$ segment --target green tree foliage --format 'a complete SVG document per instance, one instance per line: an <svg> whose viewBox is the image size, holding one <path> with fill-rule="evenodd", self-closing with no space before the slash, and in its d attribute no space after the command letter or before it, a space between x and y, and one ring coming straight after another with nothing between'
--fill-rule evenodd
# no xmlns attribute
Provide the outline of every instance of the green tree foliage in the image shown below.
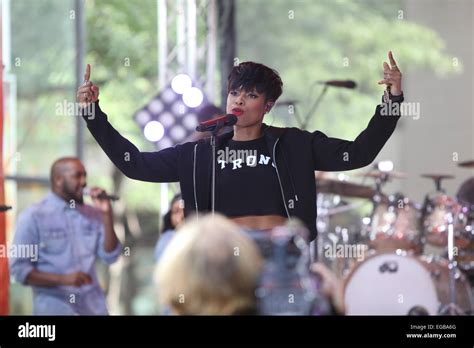
<svg viewBox="0 0 474 348"><path fill-rule="evenodd" d="M356 90L330 89L316 112L310 119L308 130L320 129L333 136L350 139L355 137L366 125L382 95L383 88L376 83L382 78L382 62L387 59L387 52L391 49L405 77L416 69L422 68L440 75L462 72L462 65L453 65L453 57L446 52L444 42L433 30L409 21L409 14L404 12L400 1L384 0L318 0L279 0L269 1L239 0L237 18L238 57L241 61L248 60L259 61L277 69L281 73L284 84L283 100L299 100L297 107L301 114L306 114L313 102L322 90L322 86L314 86L314 81L334 79L353 79L359 84ZM297 125L295 118L285 110L279 110L279 117L270 118L266 121L285 125ZM412 101L416 101L416 96L407 96Z"/></svg>
<svg viewBox="0 0 474 348"><path fill-rule="evenodd" d="M71 154L74 148L74 123L71 119L56 113L56 104L70 97L73 91L74 75L74 67L71 63L74 57L73 24L71 17L71 1L61 1L49 0L35 1L20 0L11 2L12 64L10 73L16 76L17 81L18 149L21 159L17 164L18 172L23 175L32 175L47 176L50 164L56 157Z"/></svg>

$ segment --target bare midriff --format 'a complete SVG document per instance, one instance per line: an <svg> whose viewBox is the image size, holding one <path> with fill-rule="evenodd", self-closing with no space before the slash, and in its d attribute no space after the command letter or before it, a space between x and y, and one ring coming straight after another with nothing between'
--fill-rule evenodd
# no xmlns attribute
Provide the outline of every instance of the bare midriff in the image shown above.
<svg viewBox="0 0 474 348"><path fill-rule="evenodd" d="M232 218L230 219L243 228L254 230L262 230L271 229L277 226L285 225L287 218L277 215L264 215L262 216L245 216Z"/></svg>

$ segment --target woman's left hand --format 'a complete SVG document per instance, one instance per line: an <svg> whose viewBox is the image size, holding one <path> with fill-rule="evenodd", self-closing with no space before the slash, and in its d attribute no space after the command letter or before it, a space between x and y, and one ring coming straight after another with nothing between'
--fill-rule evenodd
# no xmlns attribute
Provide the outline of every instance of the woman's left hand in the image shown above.
<svg viewBox="0 0 474 348"><path fill-rule="evenodd" d="M389 51L388 56L390 61L390 65L386 62L383 63L384 75L384 79L378 82L379 85L384 84L390 87L390 93L395 96L402 94L402 75L394 59L391 51Z"/></svg>

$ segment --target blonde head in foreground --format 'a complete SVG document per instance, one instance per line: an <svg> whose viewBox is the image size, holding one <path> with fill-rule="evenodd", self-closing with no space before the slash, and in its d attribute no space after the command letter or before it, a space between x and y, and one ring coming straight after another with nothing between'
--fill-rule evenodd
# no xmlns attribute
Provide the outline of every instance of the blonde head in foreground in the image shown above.
<svg viewBox="0 0 474 348"><path fill-rule="evenodd" d="M208 216L198 219L189 220L179 231L166 250L157 270L157 280L159 288L159 302L172 310L173 314L188 315L217 315L256 314L256 304L255 293L262 267L262 261L258 248L250 238L235 224L220 215Z"/></svg>

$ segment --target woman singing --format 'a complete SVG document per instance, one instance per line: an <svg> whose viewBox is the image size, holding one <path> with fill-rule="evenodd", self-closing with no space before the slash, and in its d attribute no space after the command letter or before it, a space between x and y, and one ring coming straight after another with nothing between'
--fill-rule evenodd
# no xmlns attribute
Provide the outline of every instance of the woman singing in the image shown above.
<svg viewBox="0 0 474 348"><path fill-rule="evenodd" d="M295 128L280 128L263 124L264 115L269 112L282 93L283 84L278 73L265 65L252 62L244 62L233 68L227 80L227 112L239 117L231 132L218 136L216 142L217 146L216 181L215 197L211 197L212 157L210 141L206 139L182 144L155 152L141 152L130 142L119 134L108 121L106 115L100 108L98 99L99 88L90 81L90 65L86 69L84 85L79 88L77 94L78 103L92 107L82 109L94 112L94 117L87 117L87 113L82 112L88 128L93 136L113 163L129 178L151 182L179 182L185 205L185 214L200 214L211 210L211 201L215 198L215 210L230 218L240 225L251 230L266 230L282 224L288 219L295 218L302 220L310 232L310 240L316 238L316 187L314 171L345 171L367 166L373 161L393 132L400 116L381 112L384 106L402 102L401 74L390 51L389 64L384 62L384 79L378 82L389 87L382 104L378 105L366 128L352 141L329 137L320 131L311 132ZM245 154L237 157L225 154Z"/></svg>

